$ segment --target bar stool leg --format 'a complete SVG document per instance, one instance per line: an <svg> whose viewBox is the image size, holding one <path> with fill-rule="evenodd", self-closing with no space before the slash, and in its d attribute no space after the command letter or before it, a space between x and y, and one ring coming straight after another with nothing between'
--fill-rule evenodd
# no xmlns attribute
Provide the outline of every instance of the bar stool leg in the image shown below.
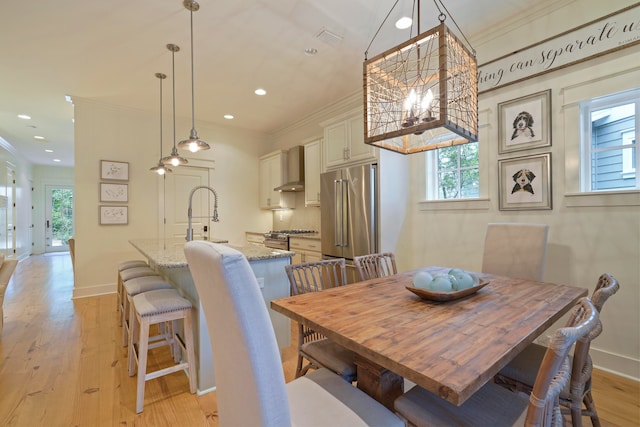
<svg viewBox="0 0 640 427"><path fill-rule="evenodd" d="M187 309L185 315L183 322L185 343L186 348L188 368L188 373L191 393L196 393L196 383L195 354L193 334L192 323L192 317L193 309Z"/></svg>
<svg viewBox="0 0 640 427"><path fill-rule="evenodd" d="M145 387L148 346L149 328L149 321L143 318L140 322L140 338L138 342L138 365L137 388L136 413L139 413L143 411L144 401L144 395Z"/></svg>

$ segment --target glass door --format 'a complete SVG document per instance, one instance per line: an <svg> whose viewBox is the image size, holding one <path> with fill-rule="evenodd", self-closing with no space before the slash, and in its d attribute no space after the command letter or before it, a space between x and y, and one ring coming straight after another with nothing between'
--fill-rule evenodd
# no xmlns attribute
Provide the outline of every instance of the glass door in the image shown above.
<svg viewBox="0 0 640 427"><path fill-rule="evenodd" d="M73 187L69 186L46 186L46 201L45 224L45 252L69 251L68 240L73 234L74 225L73 222Z"/></svg>

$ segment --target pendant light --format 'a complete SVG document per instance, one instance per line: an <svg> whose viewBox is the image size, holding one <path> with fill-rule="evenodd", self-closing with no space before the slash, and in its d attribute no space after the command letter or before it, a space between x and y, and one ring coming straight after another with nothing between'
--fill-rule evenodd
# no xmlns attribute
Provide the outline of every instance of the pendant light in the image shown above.
<svg viewBox="0 0 640 427"><path fill-rule="evenodd" d="M449 15L463 37L466 44L452 33L444 23L447 17L443 11L449 13L442 0L434 0L434 4L439 13L439 25L420 34L420 0L417 0L417 36L370 59L365 51L364 74L364 99L365 143L404 154L409 154L478 141L478 110L477 65L475 52L453 18Z"/></svg>
<svg viewBox="0 0 640 427"><path fill-rule="evenodd" d="M191 81L192 85L191 89L192 95L192 126L189 138L179 142L178 145L181 149L186 149L192 152L211 149L210 148L209 144L198 137L195 127L194 98L194 67L193 50L194 52L193 43L193 12L198 11L200 6L195 0L183 0L183 6L190 11L191 25Z"/></svg>
<svg viewBox="0 0 640 427"><path fill-rule="evenodd" d="M162 120L163 116L163 112L162 105L163 107L162 98L162 85L163 81L167 76L162 73L156 73L155 76L159 79L160 83L160 159L157 166L150 168L151 171L155 172L160 175L172 172L172 170L164 165L162 161L162 153L163 131Z"/></svg>
<svg viewBox="0 0 640 427"><path fill-rule="evenodd" d="M162 163L166 165L166 164L170 164L174 166L184 165L188 163L188 160L184 158L179 156L176 146L176 135L175 137L176 129L175 122L176 118L175 111L175 53L180 50L179 46L172 44L167 44L167 49L172 52L172 73L173 95L173 148L170 156L162 158Z"/></svg>

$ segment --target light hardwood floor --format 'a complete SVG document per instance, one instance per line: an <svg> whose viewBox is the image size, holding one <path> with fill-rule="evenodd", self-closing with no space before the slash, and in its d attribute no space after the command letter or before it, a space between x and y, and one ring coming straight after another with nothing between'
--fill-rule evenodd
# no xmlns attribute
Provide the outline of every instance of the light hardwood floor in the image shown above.
<svg viewBox="0 0 640 427"><path fill-rule="evenodd" d="M71 301L73 277L68 252L31 257L20 262L8 287L4 303L4 329L0 333L0 426L218 426L215 392L199 397L188 392L188 382L184 374L178 373L150 381L146 385L144 413L135 415L135 378L128 377L126 370L126 350L120 345L121 329L117 325L114 294ZM640 426L640 383L598 371L594 375L594 397L604 426ZM285 378L290 381L295 370L295 351L293 347L284 353ZM150 369L170 359L168 351L164 350L150 357ZM585 417L585 425L591 425Z"/></svg>

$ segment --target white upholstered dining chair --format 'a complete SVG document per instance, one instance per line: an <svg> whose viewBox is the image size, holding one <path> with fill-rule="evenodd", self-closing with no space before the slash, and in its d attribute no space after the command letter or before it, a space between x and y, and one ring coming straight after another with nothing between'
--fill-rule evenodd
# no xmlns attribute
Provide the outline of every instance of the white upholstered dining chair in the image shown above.
<svg viewBox="0 0 640 427"><path fill-rule="evenodd" d="M592 373L593 365L589 352L591 341L598 337L602 331L602 325L600 321L590 334L577 342L574 353L570 358L572 367L570 382L560 391L559 400L564 412L570 412L573 427L582 427L582 416L589 416L594 427L600 427L600 422L592 395ZM495 379L496 383L516 392L530 393L536 378L536 374L546 351L546 347L534 342L517 355L515 359L499 372ZM600 276L593 293L591 299L596 309L600 313L606 301L619 290L619 285L616 279L607 272Z"/></svg>
<svg viewBox="0 0 640 427"><path fill-rule="evenodd" d="M385 426L404 426L403 422L389 410L338 376L325 369L320 369L285 384L285 379L274 331L256 278L245 256L230 247L205 241L186 242L184 251L203 309L213 350L220 427L251 426Z"/></svg>
<svg viewBox="0 0 640 427"><path fill-rule="evenodd" d="M424 427L473 426L499 426L560 427L564 425L558 402L558 395L569 379L570 372L569 351L577 340L588 335L599 322L598 311L587 297L579 300L566 326L557 330L548 349L538 372L532 392L528 399L524 396L510 391L492 382L488 382L460 406L456 406L417 385L396 400L394 405L397 413L407 420L410 426Z"/></svg>
<svg viewBox="0 0 640 427"><path fill-rule="evenodd" d="M549 226L545 224L511 223L489 223L487 227L483 255L482 272L491 274L542 281L545 269L547 241Z"/></svg>

